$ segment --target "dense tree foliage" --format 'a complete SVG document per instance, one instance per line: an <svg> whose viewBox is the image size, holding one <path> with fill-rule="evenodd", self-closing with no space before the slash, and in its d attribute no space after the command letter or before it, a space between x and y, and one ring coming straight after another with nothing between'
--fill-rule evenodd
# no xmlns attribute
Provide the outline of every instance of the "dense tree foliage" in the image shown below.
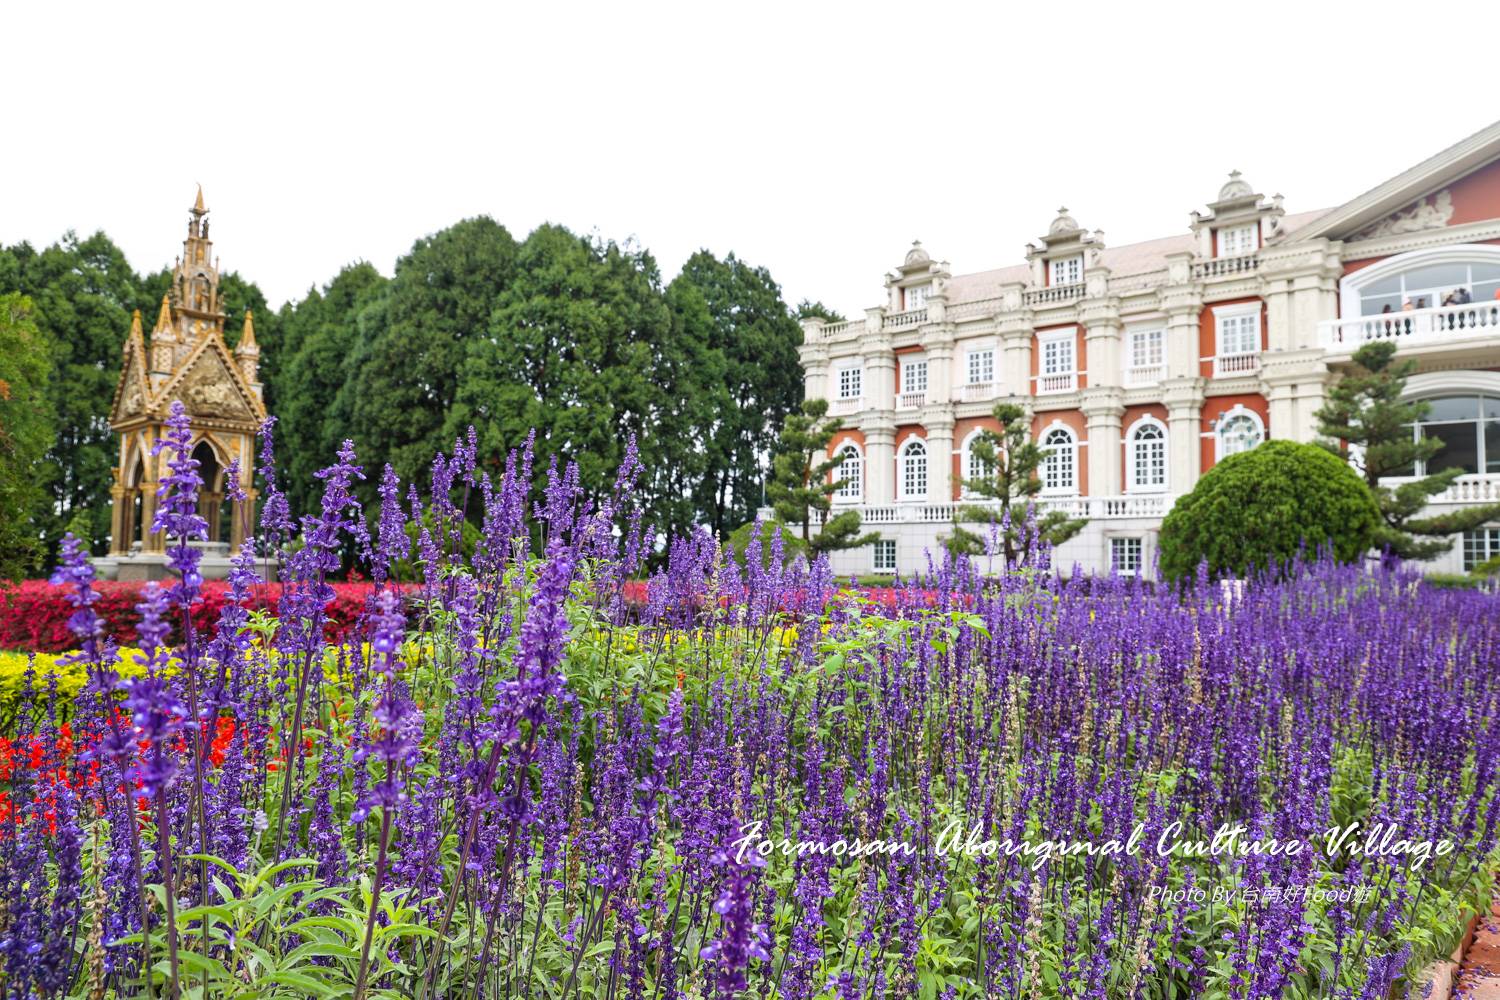
<svg viewBox="0 0 1500 1000"><path fill-rule="evenodd" d="M1178 500L1163 522L1160 538L1162 575L1171 580L1187 580L1203 562L1212 576L1242 575L1283 569L1302 552L1311 557L1325 547L1338 562L1353 562L1368 551L1377 536L1380 518L1375 502L1354 471L1336 456L1317 446L1279 440L1224 459L1203 475L1190 493Z"/></svg>
<svg viewBox="0 0 1500 1000"><path fill-rule="evenodd" d="M53 437L52 415L47 398L53 350L34 322L32 302L26 296L12 292L0 294L0 577L16 579L35 569L42 553L39 536L27 518L17 513L38 510L46 498L36 471Z"/></svg>
<svg viewBox="0 0 1500 1000"><path fill-rule="evenodd" d="M1362 346L1353 356L1354 368L1329 390L1327 404L1317 413L1324 446L1352 464L1361 474L1381 513L1375 546L1406 559L1430 559L1451 549L1454 536L1500 516L1500 503L1462 508L1436 516L1420 516L1432 497L1447 490L1464 470L1457 468L1438 470L1420 478L1411 478L1418 463L1427 463L1443 450L1443 442L1430 432L1416 439L1411 426L1429 414L1430 403L1403 399L1407 379L1415 370L1414 360L1395 361L1396 343L1375 340ZM1394 486L1381 484L1386 477L1406 477L1406 481Z"/></svg>
<svg viewBox="0 0 1500 1000"><path fill-rule="evenodd" d="M944 542L951 553L973 555L985 552L991 530L996 535L1007 566L1020 566L1039 539L1055 547L1075 535L1087 522L1054 510L1041 515L1031 510L1042 487L1038 472L1046 457L1046 450L1032 440L1029 429L1030 420L1023 407L1001 402L991 412L1000 430L982 429L970 446L971 453L988 474L963 479L964 495L982 502L967 504L956 511L954 533ZM978 532L965 529L962 524L984 525Z"/></svg>
<svg viewBox="0 0 1500 1000"><path fill-rule="evenodd" d="M708 391L691 399L685 408L694 437L701 437L708 455L708 472L695 492L694 506L706 526L720 536L750 519L762 501L768 459L780 424L802 401L803 383L797 348L801 341L801 328L782 299L779 288L765 268L751 266L731 254L721 261L705 250L691 256L672 285L690 284L700 292L708 311L707 345L718 361L718 378Z"/></svg>
<svg viewBox="0 0 1500 1000"><path fill-rule="evenodd" d="M701 524L720 534L749 519L760 503L776 429L801 400L800 327L767 270L700 250L668 286L649 251L544 224L519 243L497 221L479 216L419 239L387 280L369 263L354 263L300 300L273 311L258 287L235 272L220 277L228 346L238 343L245 310L253 310L267 408L277 416L284 488L298 511L310 510L319 491L315 462L350 437L373 468L389 461L405 481L426 485L432 456L474 424L484 468L497 472L507 451L536 428L539 481L553 458L578 461L583 488L596 493L610 482L633 436L645 469L638 486L647 516L660 535ZM167 268L140 276L102 232L82 241L72 234L41 252L24 243L0 250L0 291L28 294L53 373L42 407L57 431L38 480L45 491L7 515L41 538L48 560L70 523L102 550L109 528L109 490L117 443L107 421L132 308L154 317L171 278ZM813 302L800 310L834 315ZM359 488L373 500L373 477Z"/></svg>

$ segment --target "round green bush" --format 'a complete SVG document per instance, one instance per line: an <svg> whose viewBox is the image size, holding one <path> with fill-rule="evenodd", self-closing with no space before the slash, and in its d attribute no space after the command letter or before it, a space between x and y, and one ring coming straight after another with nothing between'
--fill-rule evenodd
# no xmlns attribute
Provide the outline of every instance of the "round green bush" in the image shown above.
<svg viewBox="0 0 1500 1000"><path fill-rule="evenodd" d="M1162 574L1171 581L1190 577L1205 559L1212 576L1244 576L1265 571L1280 572L1304 548L1309 558L1325 547L1342 563L1359 559L1372 545L1380 517L1374 499L1355 471L1331 452L1316 446L1276 440L1223 460L1202 476L1192 491L1179 500L1163 522L1160 539Z"/></svg>

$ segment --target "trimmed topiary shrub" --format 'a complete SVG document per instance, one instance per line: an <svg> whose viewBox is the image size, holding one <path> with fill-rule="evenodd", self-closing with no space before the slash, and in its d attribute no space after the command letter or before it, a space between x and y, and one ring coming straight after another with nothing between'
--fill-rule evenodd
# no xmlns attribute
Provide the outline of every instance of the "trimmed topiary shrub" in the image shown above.
<svg viewBox="0 0 1500 1000"><path fill-rule="evenodd" d="M1378 508L1361 479L1346 463L1322 448L1286 441L1270 441L1252 450L1223 460L1202 476L1193 490L1178 501L1163 523L1160 541L1162 574L1171 581L1191 576L1204 560L1213 576L1243 576L1268 571L1279 572L1303 550L1309 557L1325 547L1339 562L1353 562L1370 549L1379 520Z"/></svg>

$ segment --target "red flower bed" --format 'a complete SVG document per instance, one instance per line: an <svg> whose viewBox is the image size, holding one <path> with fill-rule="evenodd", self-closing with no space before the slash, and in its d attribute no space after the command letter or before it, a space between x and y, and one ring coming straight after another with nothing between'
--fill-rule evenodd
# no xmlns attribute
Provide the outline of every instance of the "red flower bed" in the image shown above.
<svg viewBox="0 0 1500 1000"><path fill-rule="evenodd" d="M74 609L66 599L65 589L42 581L25 581L18 585L0 585L0 649L58 653L76 647L76 637L68 630L67 622ZM93 608L106 625L107 633L122 645L135 645L139 616L134 606L141 601L142 582L101 582L94 584L101 597ZM333 583L335 598L327 607L329 637L340 638L357 619L373 586L369 583ZM227 599L228 585L222 582L205 582L201 599L194 609L194 622L200 635L211 634ZM264 584L253 588L248 606L253 609L274 609L280 590L279 584Z"/></svg>

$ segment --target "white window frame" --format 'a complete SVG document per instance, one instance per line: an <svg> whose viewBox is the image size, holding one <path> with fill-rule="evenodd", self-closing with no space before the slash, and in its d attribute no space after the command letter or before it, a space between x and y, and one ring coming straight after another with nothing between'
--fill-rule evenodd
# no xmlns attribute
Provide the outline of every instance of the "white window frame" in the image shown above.
<svg viewBox="0 0 1500 1000"><path fill-rule="evenodd" d="M871 569L874 574L897 573L897 542L893 539L877 539L872 545ZM882 551L889 553L889 562L882 561Z"/></svg>
<svg viewBox="0 0 1500 1000"><path fill-rule="evenodd" d="M1217 307L1213 309L1215 320L1215 357L1237 357L1261 353L1261 304L1257 302ZM1226 337L1231 323L1235 325L1237 335L1243 335L1244 329L1248 327L1250 350L1227 350Z"/></svg>
<svg viewBox="0 0 1500 1000"><path fill-rule="evenodd" d="M1165 424L1154 416L1146 415L1134 422L1126 432L1126 466L1127 470L1126 489L1127 493L1152 493L1167 491L1170 480L1170 439L1169 430ZM1159 470L1160 482L1143 481L1139 433L1149 428L1159 432L1159 437L1146 440L1159 442L1160 454Z"/></svg>
<svg viewBox="0 0 1500 1000"><path fill-rule="evenodd" d="M1254 449L1267 440L1265 423L1258 413L1242 404L1238 404L1218 417L1214 427L1215 449L1215 459L1216 463L1233 454L1238 454ZM1259 439L1248 448L1226 453L1226 440L1225 433L1231 422L1246 416L1255 426Z"/></svg>
<svg viewBox="0 0 1500 1000"><path fill-rule="evenodd" d="M1046 394L1076 390L1078 382L1076 328L1071 327L1037 334L1038 365L1037 394ZM1046 378L1072 376L1070 383L1063 389L1043 390ZM1065 367L1060 365L1061 353L1050 355L1049 348L1066 346Z"/></svg>
<svg viewBox="0 0 1500 1000"><path fill-rule="evenodd" d="M1053 496L1073 496L1079 494L1079 470L1080 448L1077 434L1067 425L1059 421L1055 421L1040 432L1037 441L1046 454L1039 469L1042 482L1041 494ZM1053 482L1054 461L1060 462L1064 460L1064 451L1066 455L1067 482ZM1059 431L1067 436L1067 443L1048 443ZM1059 455L1055 461L1053 454Z"/></svg>
<svg viewBox="0 0 1500 1000"><path fill-rule="evenodd" d="M1084 279L1084 262L1082 253L1067 257L1052 259L1048 263L1049 286L1075 285L1081 283Z"/></svg>
<svg viewBox="0 0 1500 1000"><path fill-rule="evenodd" d="M924 356L907 359L903 358L901 365L901 393L916 392L927 393L929 385L929 372L928 359ZM914 385L913 373L917 371L921 372L920 385Z"/></svg>
<svg viewBox="0 0 1500 1000"><path fill-rule="evenodd" d="M859 503L863 497L864 459L863 452L855 441L844 441L836 448L835 455L843 455L851 450L854 455L845 457L843 463L833 469L831 474L836 482L840 480L849 480L832 495L834 503Z"/></svg>
<svg viewBox="0 0 1500 1000"><path fill-rule="evenodd" d="M903 311L913 311L925 308L925 303L931 292L931 282L917 285L907 286L903 291Z"/></svg>
<svg viewBox="0 0 1500 1000"><path fill-rule="evenodd" d="M862 363L840 365L837 371L837 379L838 399L844 400L861 398L863 394L862 389L862 380L863 370Z"/></svg>
<svg viewBox="0 0 1500 1000"><path fill-rule="evenodd" d="M972 446L986 429L982 427L975 427L963 440L960 450L960 465L962 481L960 489L961 496L968 497L973 495L966 485L970 479L993 478L995 471L993 467L987 470L975 468L975 464L978 460L972 451Z"/></svg>
<svg viewBox="0 0 1500 1000"><path fill-rule="evenodd" d="M966 369L967 385L987 385L995 383L995 348L991 346L971 348L966 354Z"/></svg>
<svg viewBox="0 0 1500 1000"><path fill-rule="evenodd" d="M1145 574L1147 545L1143 535L1108 535L1107 540L1108 565L1111 571L1123 577L1136 577ZM1124 547L1128 547L1130 543L1134 543L1134 555L1137 565L1130 569L1120 568L1115 545L1120 544Z"/></svg>
<svg viewBox="0 0 1500 1000"><path fill-rule="evenodd" d="M1259 248L1259 225L1255 223L1220 228L1217 233L1217 258L1244 256L1256 252Z"/></svg>
<svg viewBox="0 0 1500 1000"><path fill-rule="evenodd" d="M1476 528L1463 532L1460 556L1463 572L1470 572L1476 566L1500 554L1500 525L1482 525Z"/></svg>
<svg viewBox="0 0 1500 1000"><path fill-rule="evenodd" d="M897 482L901 501L926 501L928 486L928 444L922 437L914 435L903 442L897 454ZM907 474L909 464L917 470L920 482L918 490L913 490ZM920 448L920 462L912 463L913 452Z"/></svg>
<svg viewBox="0 0 1500 1000"><path fill-rule="evenodd" d="M1125 385L1155 384L1164 375L1166 365L1165 342L1165 327L1154 325L1126 329L1126 358ZM1158 374L1150 378L1140 378L1136 372L1156 370ZM1155 338L1155 361L1151 361L1151 338ZM1138 343L1145 346L1144 357L1138 356Z"/></svg>

